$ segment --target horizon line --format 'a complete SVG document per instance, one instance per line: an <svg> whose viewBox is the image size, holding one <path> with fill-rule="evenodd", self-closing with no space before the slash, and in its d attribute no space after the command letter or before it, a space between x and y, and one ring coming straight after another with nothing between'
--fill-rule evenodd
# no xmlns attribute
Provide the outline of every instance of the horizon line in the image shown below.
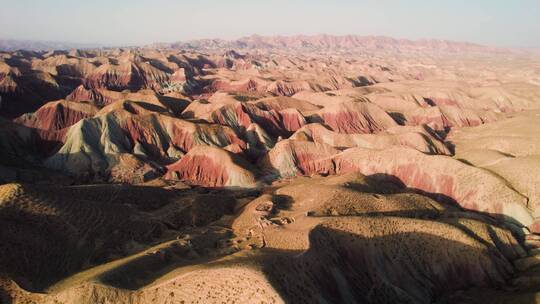
<svg viewBox="0 0 540 304"><path fill-rule="evenodd" d="M518 46L498 45L486 44L469 40L460 40L428 37L418 38L416 39L392 36L388 35L372 34L365 35L361 34L330 34L326 33L310 34L286 34L264 35L254 33L249 35L244 35L234 38L207 37L203 37L191 39L180 39L172 41L157 41L145 43L115 43L93 42L86 42L63 40L46 40L38 39L16 38L0 38L0 42L5 41L32 43L67 44L107 48L124 47L141 47L150 46L156 44L170 44L209 40L218 41L232 42L243 39L253 37L273 38L274 37L284 38L305 37L329 36L330 37L361 37L366 38L370 37L377 38L387 38L400 41L420 42L423 41L434 41L458 43L464 43L473 44L478 46L500 48L534 49L540 48L540 45L536 46Z"/></svg>

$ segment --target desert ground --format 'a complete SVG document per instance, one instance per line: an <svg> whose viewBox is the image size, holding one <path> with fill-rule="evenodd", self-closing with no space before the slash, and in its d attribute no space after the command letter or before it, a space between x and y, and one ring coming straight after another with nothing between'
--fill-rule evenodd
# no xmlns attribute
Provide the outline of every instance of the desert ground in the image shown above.
<svg viewBox="0 0 540 304"><path fill-rule="evenodd" d="M375 37L318 35L282 37L252 36L236 40L202 40L128 48L57 51L0 51L0 303L373 303L540 303L540 53L439 40L410 40Z"/></svg>

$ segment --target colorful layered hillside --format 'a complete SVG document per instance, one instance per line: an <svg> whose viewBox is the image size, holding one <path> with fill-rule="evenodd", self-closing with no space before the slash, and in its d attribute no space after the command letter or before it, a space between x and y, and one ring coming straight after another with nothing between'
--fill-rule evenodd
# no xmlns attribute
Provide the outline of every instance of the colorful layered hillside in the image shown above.
<svg viewBox="0 0 540 304"><path fill-rule="evenodd" d="M67 171L73 174L86 174L106 176L113 167L120 166L128 173L131 163L137 167L146 167L148 171L153 171L151 167L158 169L154 163L148 163L148 160L162 161L175 160L195 146L200 145L212 145L222 147L234 145L241 151L246 148L245 144L230 128L217 125L197 124L153 112L145 113L144 111L132 113L127 110L122 108L87 119L82 120L70 128L66 136L65 144L57 152L45 162L48 167ZM142 172L154 176L150 172Z"/></svg>
<svg viewBox="0 0 540 304"><path fill-rule="evenodd" d="M58 100L60 101L50 102L39 108L36 112L22 116L15 120L18 123L31 128L43 130L56 131L66 128L73 125L82 119L92 117L98 112L98 108L91 103L70 102L65 100Z"/></svg>
<svg viewBox="0 0 540 304"><path fill-rule="evenodd" d="M379 150L388 148L392 146L406 146L417 150L424 153L449 155L451 153L440 138L436 137L430 129L426 127L407 127L401 126L393 127L379 134L343 134L329 130L324 126L318 123L313 123L305 126L295 132L289 139L312 141L316 143L323 143L340 149L356 147L375 149Z"/></svg>
<svg viewBox="0 0 540 304"><path fill-rule="evenodd" d="M397 124L389 115L376 105L370 103L358 102L342 102L337 104L326 106L316 113L321 118L323 123L327 125L333 130L339 133L351 134L356 133L362 133L366 134L371 133L377 133L392 127L397 126Z"/></svg>
<svg viewBox="0 0 540 304"><path fill-rule="evenodd" d="M341 153L329 146L302 141L300 146L293 141L288 140L279 143L269 153L263 164L270 174L277 174L281 176L324 174L340 174L352 172L357 172L370 176L377 180L394 184L399 187L406 187L434 197L442 201L453 202L467 209L484 212L492 215L501 216L510 222L520 225L528 226L533 224L532 206L528 206L528 198L507 185L507 181L488 171L471 166L445 156L429 156L409 148L394 147L381 150L358 148L350 148ZM482 180L482 185L477 185L476 180Z"/></svg>
<svg viewBox="0 0 540 304"><path fill-rule="evenodd" d="M334 174L335 172L332 162L332 156L340 152L331 146L324 143L319 143L299 140L288 139L278 142L275 146L261 161L261 165L267 173L277 177L289 177L299 175L326 174Z"/></svg>
<svg viewBox="0 0 540 304"><path fill-rule="evenodd" d="M110 60L97 68L84 80L86 86L99 88L104 87L111 89L129 89L136 90L146 88L152 88L157 89L161 82L165 82L168 77L166 72L161 70L142 60L139 56L128 51L115 60Z"/></svg>
<svg viewBox="0 0 540 304"><path fill-rule="evenodd" d="M471 44L433 40L412 41L379 37L317 35L290 37L248 37L233 41L207 40L133 48L60 51L0 51L0 303L18 303L259 303L538 303L540 268L540 75L538 54L496 49Z"/></svg>
<svg viewBox="0 0 540 304"><path fill-rule="evenodd" d="M388 178L411 188L416 189L443 199L447 198L456 202L464 208L508 217L509 221L527 226L532 223L531 211L527 206L527 198L506 185L506 181L487 171L470 166L445 156L427 156L411 149L399 148L388 149L381 151L354 148L335 156L336 172L359 172L363 174L380 176L382 180ZM476 184L475 180L482 180L481 186Z"/></svg>
<svg viewBox="0 0 540 304"><path fill-rule="evenodd" d="M262 127L267 133L275 137L282 136L288 136L307 123L302 114L293 108L277 111L273 110L267 111L263 110L252 104L237 103L223 106L211 114L212 122L229 126L242 133L250 124L255 123Z"/></svg>
<svg viewBox="0 0 540 304"><path fill-rule="evenodd" d="M243 187L247 188L256 186L257 183L253 168L245 161L233 153L216 147L204 146L199 146L192 149L183 157L178 161L168 166L166 177L170 178L183 180L195 185L201 185L211 187Z"/></svg>

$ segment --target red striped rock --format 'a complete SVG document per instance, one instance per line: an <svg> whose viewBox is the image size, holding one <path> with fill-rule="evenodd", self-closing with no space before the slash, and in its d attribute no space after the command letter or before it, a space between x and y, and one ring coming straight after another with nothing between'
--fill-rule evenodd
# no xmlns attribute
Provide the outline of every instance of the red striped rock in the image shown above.
<svg viewBox="0 0 540 304"><path fill-rule="evenodd" d="M252 167L245 161L234 154L225 150L216 147L204 146L198 146L189 151L183 158L167 167L166 178L173 179L178 179L191 184L209 187L255 187L257 183Z"/></svg>
<svg viewBox="0 0 540 304"><path fill-rule="evenodd" d="M35 112L31 114L23 115L14 121L31 128L54 131L66 128L76 123L82 119L92 117L97 113L98 109L95 105L88 103L71 102L66 100L57 100L59 101L50 102L41 107Z"/></svg>
<svg viewBox="0 0 540 304"><path fill-rule="evenodd" d="M160 89L160 83L164 83L169 79L169 75L165 71L158 69L146 62L142 61L140 57L127 52L116 60L103 64L97 68L85 78L84 83L87 87L94 88L100 88L104 87L110 89L120 90L129 89L135 90L142 89Z"/></svg>
<svg viewBox="0 0 540 304"><path fill-rule="evenodd" d="M41 107L36 112L21 116L14 120L17 123L32 129L32 134L30 142L35 146L37 151L44 156L49 156L53 153L61 146L65 139L68 128L83 119L92 117L99 110L96 106L90 103L71 102L66 100L61 100L47 103Z"/></svg>
<svg viewBox="0 0 540 304"><path fill-rule="evenodd" d="M332 157L340 151L324 143L318 143L287 139L278 142L260 162L261 166L266 173L275 177L290 177L300 175L325 174L331 174L335 173L334 166L332 162Z"/></svg>
<svg viewBox="0 0 540 304"><path fill-rule="evenodd" d="M46 165L52 168L66 171L76 175L82 174L86 172L99 173L105 176L118 162L119 155L131 153L148 160L165 161L176 159L179 154L186 152L199 145L209 145L221 147L235 145L234 151L246 149L246 145L231 128L224 126L204 124L198 124L156 113L144 113L139 116L122 109L118 109L89 119L84 119L70 128L66 136L65 142L58 152L46 161Z"/></svg>
<svg viewBox="0 0 540 304"><path fill-rule="evenodd" d="M250 124L255 123L265 130L269 134L275 136L288 136L306 123L305 119L300 112L294 109L289 109L278 112L273 110L267 111L263 110L252 104L241 103L239 102L235 104L228 104L221 107L212 113L211 117L213 122L229 126L243 133Z"/></svg>
<svg viewBox="0 0 540 304"><path fill-rule="evenodd" d="M100 105L106 105L115 101L105 94L102 93L100 89L92 88L88 89L83 86L85 85L80 85L66 97L66 100L75 101L94 101Z"/></svg>
<svg viewBox="0 0 540 304"><path fill-rule="evenodd" d="M377 150L361 148L350 148L341 153L328 145L304 141L284 140L276 145L263 160L262 165L266 170L268 174L284 177L298 175L360 173L367 176L372 176L375 180L396 182L400 185L415 189L433 196L442 200L455 202L465 209L483 212L501 217L508 221L527 226L533 223L532 211L527 206L527 198L508 186L506 181L486 170L467 165L459 161L446 156L432 155L426 155L410 148L398 147L393 147L382 150Z"/></svg>
<svg viewBox="0 0 540 304"><path fill-rule="evenodd" d="M405 186L433 194L441 198L448 198L455 201L464 208L500 216L510 221L527 226L532 224L531 210L527 209L527 198L517 192L508 186L506 181L486 170L467 165L457 160L444 156L429 156L411 149L401 148L392 148L384 150L375 150L356 148L351 148L333 157L336 173L359 172L365 175L375 175L393 177L399 179Z"/></svg>
<svg viewBox="0 0 540 304"><path fill-rule="evenodd" d="M389 115L376 105L364 102L344 102L327 106L316 113L321 117L323 122L336 132L349 134L356 133L377 133L382 131L391 127L397 126L397 124Z"/></svg>

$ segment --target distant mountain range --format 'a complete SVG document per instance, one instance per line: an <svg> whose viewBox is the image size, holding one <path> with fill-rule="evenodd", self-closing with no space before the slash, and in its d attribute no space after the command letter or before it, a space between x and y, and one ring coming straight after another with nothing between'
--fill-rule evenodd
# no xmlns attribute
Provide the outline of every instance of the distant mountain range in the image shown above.
<svg viewBox="0 0 540 304"><path fill-rule="evenodd" d="M308 36L304 35L288 36L264 36L254 35L233 40L213 39L202 39L169 43L154 43L143 47L148 48L198 49L202 50L221 49L280 49L343 50L361 50L413 51L475 52L506 52L507 49L485 46L479 44L435 39L426 39L416 40L400 39L382 36L367 36L351 35L339 36L322 34ZM81 49L101 48L105 45L61 42L19 40L0 40L0 50L4 51L25 50L39 51L58 50Z"/></svg>
<svg viewBox="0 0 540 304"><path fill-rule="evenodd" d="M87 49L98 48L103 47L103 45L95 44L73 43L69 42L47 41L23 40L5 39L6 40L0 39L0 51L13 51L18 50L41 51L59 50L82 49Z"/></svg>
<svg viewBox="0 0 540 304"><path fill-rule="evenodd" d="M254 35L234 40L210 39L204 39L173 43L169 44L159 44L162 46L167 46L172 48L215 49L221 49L225 48L236 49L307 49L334 50L338 49L347 50L357 49L372 50L415 51L436 51L459 52L465 51L494 52L505 52L503 48L490 47L468 42L458 42L445 40L431 39L414 40L400 39L382 36L363 36L353 35L339 36L322 34L308 36L304 35L288 36L264 36Z"/></svg>

